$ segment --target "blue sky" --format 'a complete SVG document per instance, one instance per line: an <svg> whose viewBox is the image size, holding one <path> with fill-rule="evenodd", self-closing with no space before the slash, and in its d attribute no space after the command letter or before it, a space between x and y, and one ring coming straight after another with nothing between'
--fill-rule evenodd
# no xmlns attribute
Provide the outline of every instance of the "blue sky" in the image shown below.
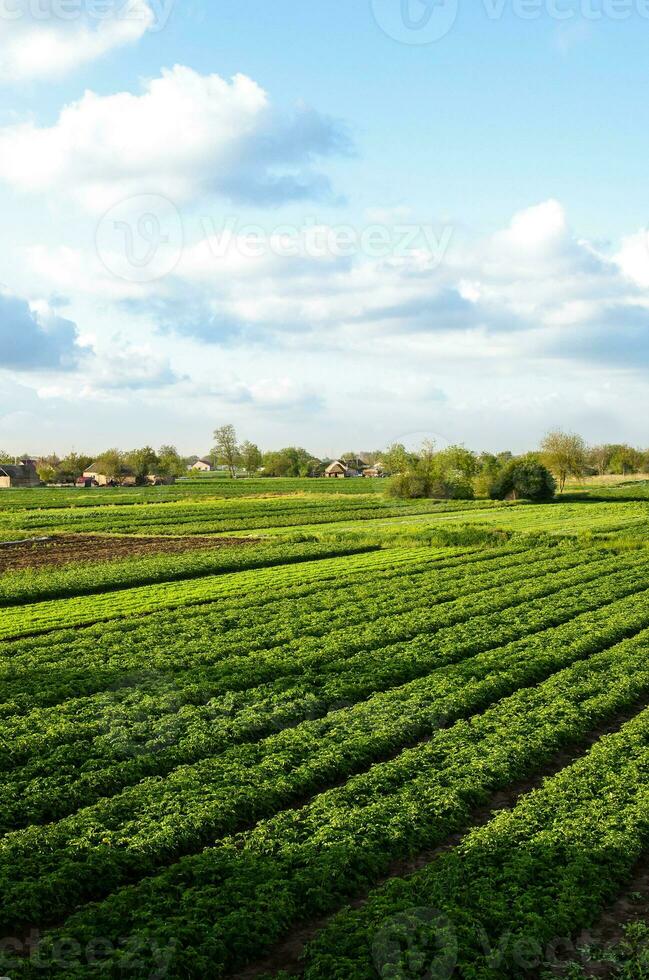
<svg viewBox="0 0 649 980"><path fill-rule="evenodd" d="M92 0L67 0L73 13L63 20L56 0L18 0L5 3L0 3L0 284L0 447L17 452L175 441L185 451L205 451L214 426L232 420L242 435L269 447L297 441L322 454L432 436L484 447L527 449L553 424L577 428L589 439L644 441L649 339L649 202L646 191L649 4L641 0L441 0L330 0L326 3L163 0L114 0L111 17L99 23ZM320 227L326 246L315 249L313 227Z"/></svg>

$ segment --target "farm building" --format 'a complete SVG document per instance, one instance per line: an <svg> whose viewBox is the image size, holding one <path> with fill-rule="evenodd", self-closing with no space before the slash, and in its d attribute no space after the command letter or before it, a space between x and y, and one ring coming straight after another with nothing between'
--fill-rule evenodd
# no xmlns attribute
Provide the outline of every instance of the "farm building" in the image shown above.
<svg viewBox="0 0 649 980"><path fill-rule="evenodd" d="M337 460L333 462L325 469L324 476L328 478L334 478L343 479L358 476L358 472L350 468L344 462Z"/></svg>
<svg viewBox="0 0 649 980"><path fill-rule="evenodd" d="M378 463L375 465L367 468L363 471L362 476L368 478L378 478L387 476L385 469L381 463Z"/></svg>
<svg viewBox="0 0 649 980"><path fill-rule="evenodd" d="M198 460L188 468L191 470L202 472L210 472L214 470L214 467L211 461L208 459L203 458Z"/></svg>
<svg viewBox="0 0 649 980"><path fill-rule="evenodd" d="M136 479L134 473L124 466L121 476L114 480L101 471L101 467L97 463L93 463L83 472L82 479L87 485L106 486L118 484L122 486L132 486L136 485Z"/></svg>
<svg viewBox="0 0 649 980"><path fill-rule="evenodd" d="M77 481L77 485L88 487L99 486L99 487L119 485L122 486L135 486L137 482L135 474L127 467L123 467L121 475L115 479L109 478L106 474L101 472L101 466L94 462L83 474ZM147 482L152 485L170 485L175 483L175 477L170 477L155 473L147 475Z"/></svg>
<svg viewBox="0 0 649 980"><path fill-rule="evenodd" d="M0 464L0 488L13 488L36 487L40 482L33 460L25 460L19 464Z"/></svg>

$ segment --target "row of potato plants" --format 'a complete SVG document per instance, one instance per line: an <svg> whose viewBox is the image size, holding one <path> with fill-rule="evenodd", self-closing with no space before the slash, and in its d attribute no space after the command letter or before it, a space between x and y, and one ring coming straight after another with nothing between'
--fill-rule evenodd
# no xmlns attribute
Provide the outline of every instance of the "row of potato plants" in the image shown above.
<svg viewBox="0 0 649 980"><path fill-rule="evenodd" d="M130 688L135 684L138 671L144 676L153 655L159 656L166 650L169 656L167 667L171 669L184 649L187 668L192 666L192 657L202 657L222 632L230 631L237 623L259 631L259 638L249 637L245 650L263 649L277 644L271 625L266 631L265 623L274 619L274 628L291 634L294 620L308 609L314 612L346 598L366 596L386 582L417 580L428 567L449 568L464 562L483 561L483 556L443 558L430 549L427 557L416 558L412 550L408 562L393 552L384 552L380 567L374 566L369 576L366 568L356 568L352 560L343 562L337 575L322 572L317 576L305 574L300 583L231 594L218 602L187 608L165 610L142 617L133 617L88 626L83 629L64 629L38 636L8 641L3 646L5 662L11 661L11 671L4 673L3 693L6 700L0 706L0 717L30 712L45 705L107 689L110 694L119 694L120 687ZM119 654L123 660L114 662L114 670L96 678L101 666L95 655L92 673L87 669L75 674L69 671L70 663L98 648L105 648L110 659ZM40 684L41 673L50 667L53 672Z"/></svg>
<svg viewBox="0 0 649 980"><path fill-rule="evenodd" d="M0 625L0 637L5 640L91 625L98 622L154 613L161 610L179 608L218 602L222 605L230 597L261 593L263 597L270 590L290 590L293 583L312 581L323 584L329 579L336 577L343 564L351 571L365 570L369 573L393 565L409 566L422 558L431 560L425 548L369 550L362 546L343 557L338 556L306 559L297 567L292 563L255 569L245 569L238 573L208 574L199 577L125 588L121 590L93 595L82 595L9 607L3 615ZM597 565L595 558L580 557L575 561Z"/></svg>
<svg viewBox="0 0 649 980"><path fill-rule="evenodd" d="M481 525L493 525L521 533L535 533L545 531L562 532L574 536L582 532L597 529L614 531L630 526L645 525L649 514L646 505L622 504L612 507L605 504L587 504L575 505L556 503L551 505L529 505L496 510L490 512L477 510L457 515L451 514L433 514L424 519L434 525L459 524L464 526Z"/></svg>
<svg viewBox="0 0 649 980"><path fill-rule="evenodd" d="M501 551L482 555L468 554L461 558L446 557L408 564L406 574L399 568L375 573L369 586L365 576L350 576L342 587L340 580L332 580L300 597L279 596L260 608L251 600L246 606L227 604L205 605L187 615L183 610L153 614L145 619L91 626L74 633L68 631L28 640L17 640L7 645L14 680L24 667L24 687L32 695L34 680L44 665L55 663L62 672L71 660L75 666L100 640L106 661L115 650L123 653L126 643L146 666L152 646L166 648L170 659L178 648L192 659L209 650L211 656L266 650L295 642L305 636L322 636L348 625L352 617L362 622L402 613L426 603L443 601L462 593L477 592L504 574L518 574L520 565L550 557L549 552L535 552L534 561L526 551ZM70 698L68 682L61 692L66 701L48 708L33 708L21 716L22 704L5 703L3 735L9 751L0 755L0 768L23 764L30 756L30 744L34 755L74 737L85 738L115 724L131 724L134 719L127 714L135 707L142 718L141 703L145 696L134 676L128 686L98 693L90 698ZM175 711L187 703L179 699L180 687L165 705L158 701L148 704L156 715ZM554 552L564 568L559 552Z"/></svg>
<svg viewBox="0 0 649 980"><path fill-rule="evenodd" d="M11 607L4 611L0 625L0 640L69 627L76 627L103 620L147 613L162 609L222 600L233 594L244 595L250 590L285 589L300 581L321 580L338 575L343 560L350 570L366 570L369 574L373 569L413 561L426 549L411 549L369 550L361 548L359 553L340 558L335 553L329 558L307 560L299 565L287 564L258 569L250 569L228 574L206 575L199 578L126 588L118 591L36 602L25 608L20 606Z"/></svg>
<svg viewBox="0 0 649 980"><path fill-rule="evenodd" d="M478 560L473 555L459 565L456 559L420 559L375 567L370 578L362 571L345 577L341 565L341 580L311 575L311 582L295 589L299 595L279 591L270 597L265 589L247 590L245 606L239 593L188 611L189 620L182 608L152 612L147 616L88 626L76 638L66 629L31 639L16 639L7 644L6 666L11 668L10 679L15 682L24 670L46 669L50 664L63 671L70 662L75 669L84 655L89 667L94 659L93 640L100 632L103 638L104 663L108 663L112 649L123 655L128 645L135 654L139 637L143 637L142 655L148 657L151 647L151 626L156 632L158 646L169 644L170 664L180 636L185 643L196 637L191 653L208 652L212 661L216 654L243 654L282 646L306 633L318 638L350 623L348 617L359 602L363 606L358 618L384 618L432 603L438 605L496 588L504 575L527 579L531 565L542 575L580 569L587 577L600 571L605 574L615 563L606 552L581 551L572 555L559 551L539 549L488 556ZM304 572L315 571L310 564Z"/></svg>
<svg viewBox="0 0 649 980"><path fill-rule="evenodd" d="M625 558L617 575L618 557L583 563L576 569L559 570L549 567L541 574L509 587L496 586L433 606L429 610L416 608L402 617L388 615L383 620L336 631L324 641L318 633L277 645L272 629L262 644L245 648L231 643L227 632L221 645L216 638L207 643L182 643L182 637L168 645L161 645L156 625L144 620L145 646L133 641L133 631L115 632L116 647L107 647L100 662L92 645L83 650L85 635L77 638L77 649L61 656L45 641L30 651L29 642L7 644L8 657L0 668L4 698L3 715L59 703L63 699L98 693L108 687L132 686L139 676L153 678L155 687L166 680L170 689L189 679L210 684L211 696L248 689L276 681L281 689L306 674L317 690L325 676L362 669L360 677L366 685L364 665L380 660L374 681L384 687L412 678L435 663L437 644L430 636L431 630L456 629L464 622L469 644L489 642L496 629L503 642L530 629L531 617L550 616L548 624L617 596L639 590L649 567L649 556L642 553ZM191 616L185 625L191 632L195 617ZM523 607L521 613L511 612L516 607Z"/></svg>
<svg viewBox="0 0 649 980"><path fill-rule="evenodd" d="M394 880L373 894L363 909L340 914L309 948L303 975L306 980L369 980L376 977L376 964L384 977L404 976L405 963L389 935L391 927L415 926L420 950L434 961L436 949L448 957L446 974L483 980L535 976L546 966L553 976L561 975L562 951L572 948L571 938L592 924L629 879L636 861L649 850L649 710L645 710L615 734L603 738L586 756L547 781L542 788L522 798L512 811L499 814L485 827L473 830L457 847L408 879ZM642 662L629 667L646 678ZM423 908L431 913L427 918L415 914Z"/></svg>
<svg viewBox="0 0 649 980"><path fill-rule="evenodd" d="M322 717L345 695L345 700L366 697L380 687L388 688L394 677L388 676L377 682L375 668L370 671L357 658L351 671L343 662L342 671L324 668L319 657L311 676L299 674L291 689L285 683L249 690L235 701L230 692L215 697L213 688L209 699L197 705L186 701L178 708L178 689L173 691L169 715L161 718L162 701L167 691L154 691L149 700L156 708L147 718L145 706L138 699L131 712L109 727L104 723L98 736L82 739L78 730L83 719L75 715L73 740L62 744L60 734L52 736L49 728L42 726L38 738L29 730L31 715L16 727L8 720L4 732L3 767L6 771L0 782L3 803L0 825L7 829L62 817L147 776L165 774L177 766L190 764L215 754L236 743L256 739L282 728L294 727L306 718ZM574 596L574 586L566 603L566 595L547 603L535 622L537 628L547 625L549 613L553 624L583 608L583 591ZM504 638L530 631L530 611L518 618L518 632L509 621ZM502 640L492 615L490 633L485 633L483 621L478 624L478 636L487 635L492 643ZM355 640L358 652L368 644L349 630L349 644L336 635L340 651ZM394 650L394 643L373 650L370 664ZM429 613L416 627L429 638L433 616ZM97 726L96 707L92 698L85 707L92 725ZM451 641L457 645L456 657L463 653L458 632L451 630ZM436 649L444 651L445 628L436 641ZM476 649L465 629L463 639L472 653ZM402 629L412 631L410 616L404 616ZM422 657L416 653L415 671L422 671ZM402 642L396 654L403 664L405 651ZM633 587L637 586L637 573L633 572ZM603 594L611 596L609 582ZM629 580L621 587L628 592ZM589 601L600 601L595 593Z"/></svg>
<svg viewBox="0 0 649 980"><path fill-rule="evenodd" d="M450 558L408 564L406 573L400 571L404 566L373 576L371 588L365 576L348 579L344 588L337 580L329 580L302 598L279 596L259 607L252 601L245 607L228 603L207 604L187 613L182 610L154 613L147 618L90 626L75 634L64 631L27 640L15 640L6 645L14 680L24 671L26 687L32 683L29 676L49 664L57 664L62 672L69 665L78 666L80 657L92 657L91 650L101 635L105 663L114 651L122 653L127 643L134 654L139 648L144 664L150 654L152 637L157 647L164 645L172 658L174 649L182 647L193 656L209 650L211 659L221 656L278 648L306 636L324 636L348 625L355 609L359 622L368 622L408 612L428 603L436 604L481 591L497 583L502 575L525 577L530 563L546 570L577 567L581 561L558 553L538 550L532 559L526 550L482 556L468 555L461 564ZM59 716L36 708L27 717L15 719L14 738L45 732L52 738L51 723ZM75 714L74 720L76 731L81 718ZM554 553L554 563L547 562Z"/></svg>
<svg viewBox="0 0 649 980"><path fill-rule="evenodd" d="M472 811L492 794L540 770L565 746L576 744L593 729L649 695L649 630L642 634L570 668L531 689L521 690L482 713L433 734L429 740L319 796L299 809L289 809L176 864L71 916L49 939L86 943L97 935L118 945L121 937L145 938L159 947L177 942L172 975L189 977L226 976L250 962L301 921L330 912L390 872L395 863L436 846L470 822ZM343 913L323 934L307 959L307 978L373 978L372 935L391 917L409 907L429 906L446 912L460 941L459 956L467 977L498 977L510 973L482 972L477 927L484 926L491 942L500 938L497 929L548 941L583 924L622 881L649 838L649 710L615 736L604 740L586 757L482 829L473 831L459 846L409 881L393 883L359 912ZM104 975L119 976L121 956L103 963Z"/></svg>
<svg viewBox="0 0 649 980"><path fill-rule="evenodd" d="M117 488L64 488L52 487L23 490L5 490L1 499L2 509L21 510L110 506L128 506L146 503L151 504L189 499L235 499L245 497L272 497L293 494L311 494L347 497L351 495L373 495L385 492L386 482L380 479L345 480L290 478L239 479L235 481L228 479L182 478L173 485L153 487Z"/></svg>
<svg viewBox="0 0 649 980"><path fill-rule="evenodd" d="M44 920L153 872L184 854L195 852L253 820L261 819L353 774L423 735L422 726L433 732L439 725L485 708L493 701L611 645L649 626L648 592L581 615L553 631L548 630L427 674L412 688L342 710L317 721L308 721L256 743L236 746L217 756L173 770L165 779L146 779L109 799L104 799L58 822L8 833L0 841L0 887L3 897L0 923L7 929ZM451 641L449 660L457 656ZM411 718L412 733L408 734L406 719Z"/></svg>
<svg viewBox="0 0 649 980"><path fill-rule="evenodd" d="M6 573L0 577L0 606L20 605L43 600L98 593L136 585L153 584L158 582L188 579L216 573L225 573L300 562L307 560L349 555L378 549L379 545L372 546L352 543L354 542L293 542L254 543L242 542L241 546L219 548L197 545L197 550L176 554L163 554L105 562L99 565L95 562L80 563L39 569L29 569Z"/></svg>
<svg viewBox="0 0 649 980"><path fill-rule="evenodd" d="M104 666L110 663L114 652L122 665L127 646L130 668L151 665L152 642L166 650L165 665L173 668L177 650L183 651L181 666L194 667L200 658L209 663L264 651L297 651L306 641L319 655L333 633L337 649L350 655L370 644L381 645L429 631L433 622L420 615L444 616L444 623L436 620L433 625L445 625L458 609L464 618L511 605L530 597L516 593L500 598L504 575L512 588L519 581L527 584L539 595L578 585L581 577L585 582L614 570L646 565L643 555L626 565L606 553L584 550L571 554L544 548L533 552L521 551L476 561L474 555L461 566L448 561L408 565L406 574L393 571L368 583L354 582L341 591L338 582L331 582L302 599L280 597L269 605L232 608L228 603L206 605L185 614L182 609L118 623L91 626L73 636L67 631L6 644L5 681L19 686L22 679L33 695L36 674L41 676L51 668L62 682L64 696L69 695L67 668L97 667L94 646L101 634ZM17 724L22 737L43 730L39 709ZM349 626L355 610L359 621L369 625ZM51 736L50 724L45 714L46 726ZM2 715L10 716L8 704ZM466 605L470 597L475 605ZM81 720L75 713L76 726Z"/></svg>
<svg viewBox="0 0 649 980"><path fill-rule="evenodd" d="M146 533L153 531L172 534L174 528L207 526L215 532L251 530L272 526L282 527L308 523L314 524L381 517L396 517L404 514L455 511L460 510L455 503L450 507L443 502L431 500L397 501L376 496L368 498L294 498L246 499L242 501L190 501L130 507L60 510L60 509L0 514L1 526L42 533L49 531L83 533Z"/></svg>

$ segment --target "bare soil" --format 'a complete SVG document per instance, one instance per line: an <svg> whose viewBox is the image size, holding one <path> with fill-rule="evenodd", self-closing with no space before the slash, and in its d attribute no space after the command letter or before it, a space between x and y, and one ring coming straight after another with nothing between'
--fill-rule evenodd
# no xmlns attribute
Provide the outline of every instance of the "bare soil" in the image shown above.
<svg viewBox="0 0 649 980"><path fill-rule="evenodd" d="M32 540L0 544L0 573L13 570L68 564L78 562L100 562L159 554L175 554L195 550L219 549L237 547L245 547L258 542L253 538L187 537L121 537L106 535L70 535L60 535L44 540Z"/></svg>

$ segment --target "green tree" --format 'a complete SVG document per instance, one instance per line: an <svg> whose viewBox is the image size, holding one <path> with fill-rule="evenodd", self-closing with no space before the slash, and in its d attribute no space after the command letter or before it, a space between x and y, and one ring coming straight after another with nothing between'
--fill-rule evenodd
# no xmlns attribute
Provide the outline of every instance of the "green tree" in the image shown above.
<svg viewBox="0 0 649 980"><path fill-rule="evenodd" d="M254 475L260 468L262 464L262 454L257 445L249 441L245 441L240 448L241 457L244 468L248 476Z"/></svg>
<svg viewBox="0 0 649 980"><path fill-rule="evenodd" d="M307 461L304 467L305 470L304 475L308 477L314 478L323 476L325 468L323 461L315 457L310 457Z"/></svg>
<svg viewBox="0 0 649 980"><path fill-rule="evenodd" d="M436 454L436 465L439 473L447 473L456 472L461 473L464 478L470 480L479 472L479 465L478 460L475 454L461 445L452 445Z"/></svg>
<svg viewBox="0 0 649 980"><path fill-rule="evenodd" d="M186 464L174 445L162 445L157 453L158 461L157 470L159 475L166 478L174 479L183 475L186 471Z"/></svg>
<svg viewBox="0 0 649 980"><path fill-rule="evenodd" d="M495 479L490 492L491 499L525 499L542 502L552 500L556 491L556 483L550 471L534 455L530 455L514 460L507 464Z"/></svg>
<svg viewBox="0 0 649 980"><path fill-rule="evenodd" d="M241 461L241 455L237 440L236 430L233 425L227 424L216 429L214 433L215 446L213 451L215 455L217 462L227 468L231 478L236 478L237 468Z"/></svg>
<svg viewBox="0 0 649 980"><path fill-rule="evenodd" d="M546 435L541 444L540 453L543 463L557 478L560 492L563 492L567 478L571 476L577 478L583 475L587 462L587 452L585 443L582 437L574 433L566 433L560 430L553 430Z"/></svg>
<svg viewBox="0 0 649 980"><path fill-rule="evenodd" d="M609 471L615 474L626 475L637 472L641 469L643 461L642 454L637 450L626 444L622 444L611 447L612 451L609 463Z"/></svg>
<svg viewBox="0 0 649 980"><path fill-rule="evenodd" d="M597 474L601 476L606 474L609 470L611 459L613 455L615 447L608 444L601 444L589 448L587 454L587 463Z"/></svg>
<svg viewBox="0 0 649 980"><path fill-rule="evenodd" d="M125 465L132 471L138 485L144 485L147 481L149 475L154 474L158 466L158 457L155 451L149 445L140 449L134 450L125 455Z"/></svg>
<svg viewBox="0 0 649 980"><path fill-rule="evenodd" d="M476 496L486 498L490 496L491 490L496 480L504 467L510 460L508 459L504 461L498 456L492 453L482 452L477 458L477 471L472 480L472 484Z"/></svg>
<svg viewBox="0 0 649 980"><path fill-rule="evenodd" d="M409 469L413 462L413 458L407 451L404 445L400 443L393 443L381 455L382 460L390 474L395 475L400 473L404 473Z"/></svg>
<svg viewBox="0 0 649 980"><path fill-rule="evenodd" d="M280 450L266 453L263 458L263 462L265 475L273 477L292 477L309 476L313 467L314 457L304 449L300 447L287 447Z"/></svg>
<svg viewBox="0 0 649 980"><path fill-rule="evenodd" d="M71 452L61 460L56 468L56 482L65 483L74 483L83 473L93 461L92 457Z"/></svg>
<svg viewBox="0 0 649 980"><path fill-rule="evenodd" d="M50 484L56 482L57 470L53 465L45 460L40 460L36 467L39 479L43 483Z"/></svg>
<svg viewBox="0 0 649 980"><path fill-rule="evenodd" d="M408 457L404 465L393 477L387 490L394 496L410 498L425 497L444 499L473 499L474 493L470 478L467 474L475 468L475 457L461 447L452 447L441 452L436 452L434 443L425 441L418 454Z"/></svg>
<svg viewBox="0 0 649 980"><path fill-rule="evenodd" d="M96 461L96 468L98 472L106 476L109 481L113 480L117 480L123 475L124 463L122 452L115 448L107 450L98 457Z"/></svg>

